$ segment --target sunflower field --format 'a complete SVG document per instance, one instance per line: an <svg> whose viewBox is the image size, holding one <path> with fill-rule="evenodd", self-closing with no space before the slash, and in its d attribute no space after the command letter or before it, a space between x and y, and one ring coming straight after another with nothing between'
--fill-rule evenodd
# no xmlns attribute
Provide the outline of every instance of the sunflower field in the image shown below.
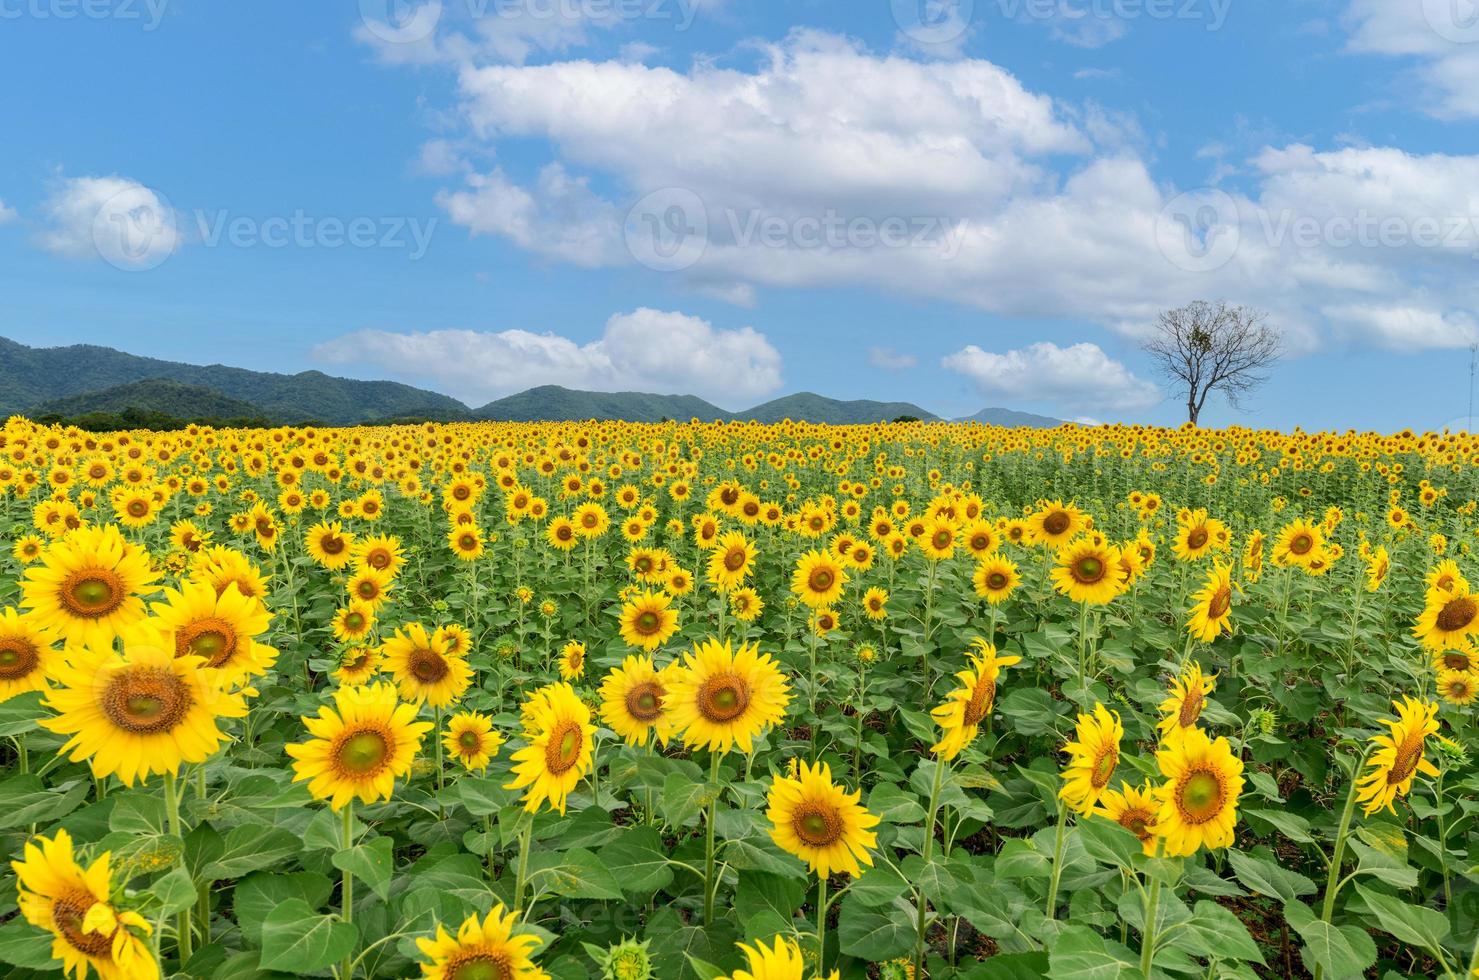
<svg viewBox="0 0 1479 980"><path fill-rule="evenodd" d="M5 978L435 978L439 980L724 980L1479 976L1479 773L1474 762L1479 595L1474 594L1478 439L1446 434L1373 435L1115 427L1013 430L953 424L504 423L95 434L12 419L0 430L0 831L8 861L0 888L0 960Z"/></svg>

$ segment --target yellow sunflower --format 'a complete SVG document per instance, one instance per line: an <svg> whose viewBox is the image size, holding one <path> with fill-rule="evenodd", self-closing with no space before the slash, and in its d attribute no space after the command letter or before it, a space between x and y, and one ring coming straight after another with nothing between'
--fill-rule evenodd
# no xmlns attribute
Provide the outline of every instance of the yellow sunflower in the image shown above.
<svg viewBox="0 0 1479 980"><path fill-rule="evenodd" d="M874 586L868 589L863 596L863 608L866 615L870 620L878 621L887 618L888 614L887 604L889 599L889 594L886 589Z"/></svg>
<svg viewBox="0 0 1479 980"><path fill-rule="evenodd" d="M400 539L396 536L378 535L360 539L353 546L352 552L355 565L360 568L385 573L391 578L395 577L406 561Z"/></svg>
<svg viewBox="0 0 1479 980"><path fill-rule="evenodd" d="M304 742L285 745L285 751L293 760L294 782L307 781L310 795L329 802L331 809L338 811L358 797L365 804L391 799L395 780L408 774L431 723L415 721L417 705L398 701L394 686L383 681L374 685L339 688L333 692L334 706L323 705L316 716L301 718L311 738Z"/></svg>
<svg viewBox="0 0 1479 980"><path fill-rule="evenodd" d="M331 621L331 626L334 637L340 642L353 643L366 637L374 627L376 619L375 608L367 603L351 600L348 605L337 610Z"/></svg>
<svg viewBox="0 0 1479 980"><path fill-rule="evenodd" d="M484 771L493 757L497 755L503 741L502 736L493 729L492 722L485 714L475 712L458 712L452 715L442 736L444 747L451 756L457 759L470 771Z"/></svg>
<svg viewBox="0 0 1479 980"><path fill-rule="evenodd" d="M272 616L260 600L243 596L233 584L218 595L209 584L201 581L186 581L177 589L166 590L163 602L153 603L154 620L172 633L177 656L197 656L205 660L201 667L219 672L227 685L238 685L269 670L276 661L278 650L256 640L270 628Z"/></svg>
<svg viewBox="0 0 1479 980"><path fill-rule="evenodd" d="M1030 543L1054 548L1061 547L1087 527L1087 518L1073 503L1063 504L1059 499L1044 503L1027 518L1023 528ZM1013 528L1009 527L1007 535L1010 539Z"/></svg>
<svg viewBox="0 0 1479 980"><path fill-rule="evenodd" d="M1000 555L992 555L977 563L972 579L973 585L977 596L985 599L992 605L997 605L1009 598L1020 583L1021 579L1017 566L1012 560Z"/></svg>
<svg viewBox="0 0 1479 980"><path fill-rule="evenodd" d="M446 538L448 546L459 560L469 562L474 561L482 557L486 551L481 530L474 524L451 527Z"/></svg>
<svg viewBox="0 0 1479 980"><path fill-rule="evenodd" d="M47 689L49 665L52 658L51 641L47 633L37 627L33 616L20 614L13 608L5 608L0 614L0 702L6 701L20 694Z"/></svg>
<svg viewBox="0 0 1479 980"><path fill-rule="evenodd" d="M1439 673L1436 680L1438 693L1446 702L1457 707L1465 707L1474 702L1479 693L1479 676L1470 671L1446 670Z"/></svg>
<svg viewBox="0 0 1479 980"><path fill-rule="evenodd" d="M1142 844L1144 854L1151 857L1155 854L1157 843L1155 831L1155 822L1160 806L1154 798L1153 787L1148 782L1137 788L1122 783L1120 790L1105 790L1099 798L1099 806L1092 814L1115 822L1135 834Z"/></svg>
<svg viewBox="0 0 1479 980"><path fill-rule="evenodd" d="M707 578L719 592L728 592L742 585L751 572L756 555L755 549L742 532L730 531L721 535L709 556L707 566Z"/></svg>
<svg viewBox="0 0 1479 980"><path fill-rule="evenodd" d="M582 642L572 640L566 643L562 649L559 656L558 670L562 680L573 681L584 677L586 664L586 647Z"/></svg>
<svg viewBox="0 0 1479 980"><path fill-rule="evenodd" d="M1479 599L1469 593L1466 587L1452 593L1435 590L1429 592L1424 610L1418 617L1413 632L1423 646L1430 650L1463 649L1469 646L1470 638L1479 632Z"/></svg>
<svg viewBox="0 0 1479 980"><path fill-rule="evenodd" d="M315 523L308 531L305 537L305 546L308 553L315 561L328 570L338 570L344 568L353 558L354 535L344 531L342 524L336 521Z"/></svg>
<svg viewBox="0 0 1479 980"><path fill-rule="evenodd" d="M473 675L465 659L450 654L446 637L429 631L420 623L410 623L396 630L394 636L382 643L383 670L390 674L398 686L401 697L408 701L428 704L434 708L443 708L455 702L467 690Z"/></svg>
<svg viewBox="0 0 1479 980"><path fill-rule="evenodd" d="M824 878L840 872L856 877L862 874L860 864L873 866L869 849L877 846L876 834L872 830L881 820L859 803L861 791L850 793L832 781L830 767L824 763L813 765L801 761L796 777L776 776L769 791L767 816L772 823L771 838L782 849L804 860L812 872Z"/></svg>
<svg viewBox="0 0 1479 980"><path fill-rule="evenodd" d="M813 608L831 605L840 597L848 576L836 557L820 550L811 550L798 557L792 577L791 590L803 603Z"/></svg>
<svg viewBox="0 0 1479 980"><path fill-rule="evenodd" d="M438 923L435 939L417 938L417 948L431 962L420 964L424 980L548 980L548 974L533 964L532 954L543 942L538 936L529 933L515 935L514 930L519 927L519 912L506 912L503 903L497 903L482 921L475 914L463 922L454 938Z"/></svg>
<svg viewBox="0 0 1479 980"><path fill-rule="evenodd" d="M335 678L340 685L353 686L366 684L379 671L380 655L379 650L363 647L354 647L345 651L334 673Z"/></svg>
<svg viewBox="0 0 1479 980"><path fill-rule="evenodd" d="M788 680L770 655L759 654L758 645L740 645L738 649L709 638L693 648L673 671L667 687L671 724L682 733L684 744L691 748L706 748L712 752L725 752L736 746L744 753L752 752L754 740L766 727L782 721L791 697Z"/></svg>
<svg viewBox="0 0 1479 980"><path fill-rule="evenodd" d="M1273 551L1273 560L1280 566L1295 566L1307 568L1324 558L1323 533L1319 527L1303 519L1296 519L1280 530Z"/></svg>
<svg viewBox="0 0 1479 980"><path fill-rule="evenodd" d="M742 622L753 622L760 614L764 607L763 601L753 588L744 587L733 591L729 595L730 610L735 617Z"/></svg>
<svg viewBox="0 0 1479 980"><path fill-rule="evenodd" d="M1373 736L1370 740L1374 750L1367 760L1367 769L1357 781L1357 800L1364 804L1364 811L1368 816L1384 808L1395 813L1394 800L1409 793L1416 774L1438 776L1438 770L1424 757L1425 738L1436 733L1440 727L1436 717L1439 705L1404 696L1400 702L1392 702L1398 714L1398 719L1380 719L1390 732Z"/></svg>
<svg viewBox="0 0 1479 980"><path fill-rule="evenodd" d="M52 838L39 837L24 846L23 860L10 862L17 877L19 911L28 923L53 933L51 956L61 963L64 973L82 980L91 969L102 980L157 980L160 974L146 937L153 932L149 923L138 912L117 909L110 901L114 886L110 867L111 853L105 852L84 869L75 859L72 841L66 829L58 829Z"/></svg>
<svg viewBox="0 0 1479 980"><path fill-rule="evenodd" d="M798 944L792 939L776 935L773 939L773 947L767 947L764 941L757 941L754 947L739 943L740 949L746 956L747 969L738 970L726 978L717 978L717 980L803 980L806 960ZM828 980L836 980L838 973L834 971L829 975Z"/></svg>
<svg viewBox="0 0 1479 980"><path fill-rule="evenodd" d="M930 749L946 761L953 760L976 736L980 726L992 709L1002 668L1014 665L1022 661L1019 656L998 657L995 645L977 637L971 642L975 653L970 654L971 668L955 673L960 686L950 692L943 703L932 710L931 716L943 732L941 740Z"/></svg>
<svg viewBox="0 0 1479 980"><path fill-rule="evenodd" d="M1096 703L1092 714L1079 713L1075 740L1065 743L1064 749L1071 757L1061 774L1064 783L1058 797L1077 813L1087 815L1093 810L1108 786L1120 759L1120 745L1124 732L1119 715Z"/></svg>
<svg viewBox="0 0 1479 980"><path fill-rule="evenodd" d="M564 815L568 795L593 768L595 727L590 723L591 712L567 683L555 683L540 689L526 702L524 722L528 744L512 754L514 779L504 787L514 789L526 788L523 802L527 812L537 812L545 801Z"/></svg>
<svg viewBox="0 0 1479 980"><path fill-rule="evenodd" d="M914 540L927 558L933 560L947 560L953 556L958 537L958 531L954 524L942 518L935 518L926 522L923 532Z"/></svg>
<svg viewBox="0 0 1479 980"><path fill-rule="evenodd" d="M1203 846L1213 849L1226 847L1233 843L1237 804L1243 787L1243 762L1234 755L1226 738L1220 737L1213 741L1201 729L1193 728L1185 731L1176 742L1164 744L1155 756L1165 781L1153 794L1161 806L1154 823L1156 833L1163 838L1166 854L1173 857L1190 856Z"/></svg>
<svg viewBox="0 0 1479 980"><path fill-rule="evenodd" d="M1109 603L1120 593L1125 576L1118 560L1118 550L1106 542L1098 541L1088 536L1082 536L1059 547L1051 577L1057 590L1074 601L1095 604Z"/></svg>
<svg viewBox="0 0 1479 980"><path fill-rule="evenodd" d="M36 625L70 644L107 645L126 627L145 618L147 611L142 596L156 592L159 573L152 568L146 551L124 539L117 527L110 525L99 527L86 527L73 531L46 549L38 564L28 567L21 582L22 604L33 613Z"/></svg>
<svg viewBox="0 0 1479 980"><path fill-rule="evenodd" d="M625 658L621 665L610 670L603 681L600 691L601 703L599 711L601 719L629 745L647 745L654 735L664 746L674 733L667 706L667 689L663 671L657 671L651 657L632 655Z"/></svg>
<svg viewBox="0 0 1479 980"><path fill-rule="evenodd" d="M362 568L351 576L346 584L346 589L351 601L364 604L377 611L388 599L389 593L395 584L394 577L390 572L368 568Z"/></svg>
<svg viewBox="0 0 1479 980"><path fill-rule="evenodd" d="M549 523L545 529L545 537L547 542L556 549L562 551L570 551L579 543L580 537L573 522L563 516L556 516Z"/></svg>
<svg viewBox="0 0 1479 980"><path fill-rule="evenodd" d="M1203 642L1210 643L1223 633L1232 634L1231 609L1233 587L1230 565L1217 563L1207 574L1203 588L1192 595L1194 603L1187 626L1190 635Z"/></svg>
<svg viewBox="0 0 1479 980"><path fill-rule="evenodd" d="M634 596L623 605L620 616L620 636L626 643L650 653L667 641L678 629L678 612L670 608L671 597L664 593L643 592Z"/></svg>
<svg viewBox="0 0 1479 980"><path fill-rule="evenodd" d="M220 673L204 670L204 660L197 656L176 656L173 638L149 620L126 629L120 653L110 643L69 648L67 659L53 667L58 686L49 692L44 703L58 714L39 723L49 731L70 736L58 752L70 752L72 761L88 760L95 776L115 775L127 786L152 774L176 773L183 764L204 762L224 740L217 719L242 717L248 712L242 693L225 689Z"/></svg>
<svg viewBox="0 0 1479 980"><path fill-rule="evenodd" d="M1180 676L1172 679L1169 688L1169 696L1158 705L1163 718L1157 723L1163 742L1173 743L1188 731L1195 729L1206 704L1207 698L1215 688L1216 675L1204 676L1198 663L1193 662L1188 665Z"/></svg>

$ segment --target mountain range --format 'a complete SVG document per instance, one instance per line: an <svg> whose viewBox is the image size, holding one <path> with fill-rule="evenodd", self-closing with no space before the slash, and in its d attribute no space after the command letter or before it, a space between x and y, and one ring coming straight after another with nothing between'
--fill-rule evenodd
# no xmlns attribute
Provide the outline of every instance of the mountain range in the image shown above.
<svg viewBox="0 0 1479 980"><path fill-rule="evenodd" d="M729 412L693 395L580 391L553 385L539 386L472 408L448 396L395 382L345 379L310 370L290 375L214 365L201 366L139 356L95 344L37 349L0 337L0 417L18 413L37 418L72 418L92 414L117 415L129 410L156 413L180 419L267 419L282 423L314 422L334 426L407 419L529 421L621 420L639 422L697 419L772 423L789 419L830 424L863 424L905 417L934 421L937 417L912 403L833 399L807 392L784 396L741 412ZM1058 419L989 407L976 415L954 421L999 425L1049 427L1064 424Z"/></svg>

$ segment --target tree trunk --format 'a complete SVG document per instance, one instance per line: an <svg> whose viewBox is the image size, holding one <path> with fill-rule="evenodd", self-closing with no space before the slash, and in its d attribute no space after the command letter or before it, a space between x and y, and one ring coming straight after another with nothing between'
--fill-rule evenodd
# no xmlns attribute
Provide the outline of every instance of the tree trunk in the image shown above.
<svg viewBox="0 0 1479 980"><path fill-rule="evenodd" d="M1199 407L1194 399L1189 399L1187 404L1189 420L1190 424L1194 426L1198 425Z"/></svg>

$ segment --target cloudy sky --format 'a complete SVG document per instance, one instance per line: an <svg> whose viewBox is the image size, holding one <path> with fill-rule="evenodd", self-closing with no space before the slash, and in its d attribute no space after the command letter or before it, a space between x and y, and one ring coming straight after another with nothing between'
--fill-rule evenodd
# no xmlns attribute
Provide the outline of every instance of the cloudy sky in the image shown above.
<svg viewBox="0 0 1479 980"><path fill-rule="evenodd" d="M0 6L0 85L21 96L0 100L0 334L30 344L98 343L193 362L401 379L477 404L536 384L693 393L735 408L794 391L913 401L946 416L998 405L1073 418L1178 423L1137 343L1161 309L1206 297L1267 310L1289 353L1246 413L1215 405L1207 421L1284 427L1436 428L1466 417L1479 288L1479 0L792 0L349 0L228 4L192 0L20 0Z"/></svg>

